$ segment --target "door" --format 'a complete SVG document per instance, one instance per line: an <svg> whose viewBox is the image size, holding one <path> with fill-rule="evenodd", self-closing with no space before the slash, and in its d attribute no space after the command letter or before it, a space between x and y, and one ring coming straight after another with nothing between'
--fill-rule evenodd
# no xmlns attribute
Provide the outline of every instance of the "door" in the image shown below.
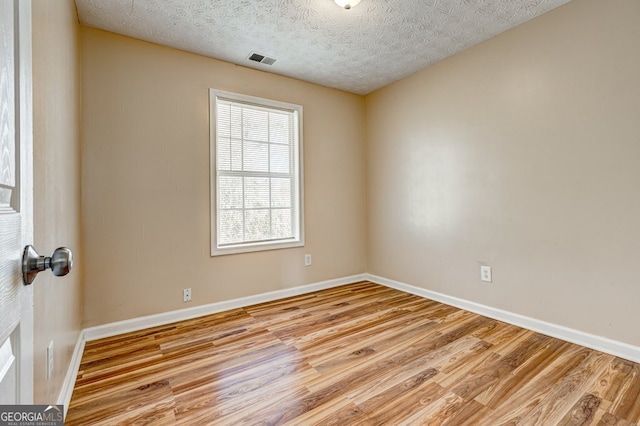
<svg viewBox="0 0 640 426"><path fill-rule="evenodd" d="M31 0L0 0L0 404L33 404L33 287L24 285L22 280L21 261L23 248L32 241L32 111L31 88Z"/></svg>

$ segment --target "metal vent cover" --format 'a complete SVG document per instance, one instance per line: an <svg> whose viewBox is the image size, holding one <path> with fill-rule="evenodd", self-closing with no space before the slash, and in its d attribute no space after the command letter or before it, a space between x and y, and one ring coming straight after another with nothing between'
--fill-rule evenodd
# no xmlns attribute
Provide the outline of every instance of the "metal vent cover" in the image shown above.
<svg viewBox="0 0 640 426"><path fill-rule="evenodd" d="M247 58L247 59L267 65L272 65L274 64L276 60L275 58L271 58L254 52L250 54Z"/></svg>

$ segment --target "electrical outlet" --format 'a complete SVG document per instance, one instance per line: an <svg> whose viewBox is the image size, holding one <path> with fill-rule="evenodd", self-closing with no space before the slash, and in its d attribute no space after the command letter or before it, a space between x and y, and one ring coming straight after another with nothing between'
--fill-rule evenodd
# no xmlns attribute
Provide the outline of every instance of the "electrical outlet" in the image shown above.
<svg viewBox="0 0 640 426"><path fill-rule="evenodd" d="M46 368L46 378L48 379L52 377L54 366L54 343L55 342L51 341L50 342L46 349L46 359L47 363Z"/></svg>
<svg viewBox="0 0 640 426"><path fill-rule="evenodd" d="M312 255L310 254L305 254L304 261L305 266L307 266L307 267L312 265Z"/></svg>
<svg viewBox="0 0 640 426"><path fill-rule="evenodd" d="M190 302L192 299L191 292L191 288L186 288L184 289L183 290L183 302Z"/></svg>
<svg viewBox="0 0 640 426"><path fill-rule="evenodd" d="M488 266L481 266L480 268L481 276L481 280L485 282L492 282L492 268Z"/></svg>

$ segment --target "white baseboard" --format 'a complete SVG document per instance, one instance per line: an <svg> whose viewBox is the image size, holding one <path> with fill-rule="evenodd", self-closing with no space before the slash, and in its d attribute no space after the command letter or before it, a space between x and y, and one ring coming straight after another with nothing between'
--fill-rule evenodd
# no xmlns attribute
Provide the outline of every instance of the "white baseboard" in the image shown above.
<svg viewBox="0 0 640 426"><path fill-rule="evenodd" d="M234 309L317 291L366 280L365 274L360 274L291 288L274 291L226 301L213 303L189 308L125 320L88 328L84 330L84 337L86 341L90 341L125 333L168 324Z"/></svg>
<svg viewBox="0 0 640 426"><path fill-rule="evenodd" d="M593 349L635 362L640 363L640 347L617 341L555 324L480 304L455 297L417 287L404 283L371 274L365 274L365 278L369 281L429 299L482 315L546 335Z"/></svg>
<svg viewBox="0 0 640 426"><path fill-rule="evenodd" d="M84 348L85 342L189 319L233 309L309 293L361 281L368 281L416 295L534 331L629 360L640 363L640 347L583 332L529 317L498 309L455 297L417 287L404 283L370 274L361 274L327 281L230 300L116 322L88 328L80 333L58 400L58 404L64 404L66 415L78 372Z"/></svg>
<svg viewBox="0 0 640 426"><path fill-rule="evenodd" d="M64 405L64 413L65 419L68 410L86 342L124 333L167 324L233 309L304 294L366 280L365 274L361 274L285 289L279 290L232 300L203 305L185 309L147 316L97 326L84 329L80 333L59 395L57 404Z"/></svg>
<svg viewBox="0 0 640 426"><path fill-rule="evenodd" d="M68 368L61 390L58 397L57 404L64 406L64 417L66 417L76 380L80 365L86 341L84 337L84 331L80 331Z"/></svg>

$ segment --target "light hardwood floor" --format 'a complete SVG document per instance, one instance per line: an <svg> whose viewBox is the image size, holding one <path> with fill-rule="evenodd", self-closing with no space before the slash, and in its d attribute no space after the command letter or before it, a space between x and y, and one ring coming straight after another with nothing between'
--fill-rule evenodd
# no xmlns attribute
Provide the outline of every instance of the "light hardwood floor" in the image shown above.
<svg viewBox="0 0 640 426"><path fill-rule="evenodd" d="M363 282L87 343L67 417L66 425L134 424L237 425L248 424L425 425L503 425L628 425L640 422L640 365L376 284Z"/></svg>

